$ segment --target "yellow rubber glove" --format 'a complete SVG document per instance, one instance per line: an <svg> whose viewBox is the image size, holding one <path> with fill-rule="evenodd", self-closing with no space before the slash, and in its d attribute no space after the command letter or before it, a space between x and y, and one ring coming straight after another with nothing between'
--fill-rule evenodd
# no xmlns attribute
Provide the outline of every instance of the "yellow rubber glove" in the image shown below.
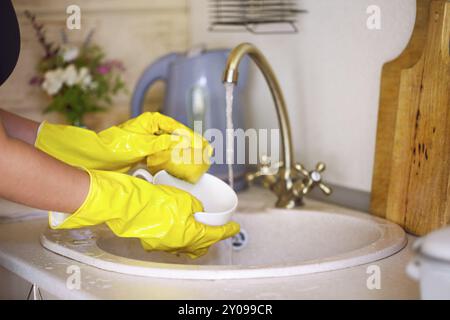
<svg viewBox="0 0 450 320"><path fill-rule="evenodd" d="M210 163L210 158L213 153L213 149L210 145L207 140L184 125L173 119L156 112L154 113L147 112L133 119L131 119L118 127L135 134L145 135L152 134L169 133L173 136L179 136L180 138L174 147L151 154L147 157L147 166L152 175L161 170L165 170L174 176L185 180L194 183L209 169Z"/></svg>
<svg viewBox="0 0 450 320"><path fill-rule="evenodd" d="M147 165L152 174L164 169L176 177L195 183L209 168L209 159L212 154L212 148L205 139L177 121L169 117L156 113L147 112L120 125L111 127L98 133L90 130L72 126L52 124L43 121L40 127L35 144L37 148L58 159L71 165L91 169L126 172L143 160L147 160Z"/></svg>
<svg viewBox="0 0 450 320"><path fill-rule="evenodd" d="M197 199L188 193L174 187L159 185L154 185L144 180L120 173L109 171L87 170L90 176L90 188L87 198L79 209L71 215L53 212L49 212L49 224L52 229L69 229L90 226L105 223L117 236L124 237L139 238L145 250L159 250L176 253L187 253L192 259L205 254L212 244L236 234L239 230L239 224L231 222L223 226L208 226L198 222L194 218L193 213L203 210L202 205Z"/></svg>

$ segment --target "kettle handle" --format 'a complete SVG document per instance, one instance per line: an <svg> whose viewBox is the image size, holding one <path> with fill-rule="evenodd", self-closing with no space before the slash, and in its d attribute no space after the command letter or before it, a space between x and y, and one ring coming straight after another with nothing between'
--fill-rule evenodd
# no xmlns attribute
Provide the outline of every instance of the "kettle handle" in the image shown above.
<svg viewBox="0 0 450 320"><path fill-rule="evenodd" d="M152 84L158 80L166 81L170 64L177 60L181 55L180 53L171 53L160 58L148 67L146 68L138 81L133 93L131 103L131 117L135 117L142 113L142 107L144 98L146 93Z"/></svg>

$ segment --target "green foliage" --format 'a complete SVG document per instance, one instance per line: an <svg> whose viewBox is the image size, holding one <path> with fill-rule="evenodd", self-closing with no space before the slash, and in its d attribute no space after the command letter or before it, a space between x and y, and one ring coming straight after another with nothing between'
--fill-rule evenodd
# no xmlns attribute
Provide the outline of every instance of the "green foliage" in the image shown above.
<svg viewBox="0 0 450 320"><path fill-rule="evenodd" d="M45 81L45 75L48 71L57 70L63 70L72 64L79 73L82 68L87 68L90 79L89 84L79 83L68 85L65 81L56 94L51 95L52 99L51 103L45 108L44 112L58 112L64 115L69 123L76 125L82 125L84 115L88 113L103 111L112 104L112 98L121 91L125 91L125 84L122 79L121 74L123 70L122 64L118 61L112 60L105 60L105 55L102 49L94 45L79 48L79 53L75 59L70 61L65 61L63 49L53 56L43 58L37 66L37 71L42 80Z"/></svg>
<svg viewBox="0 0 450 320"><path fill-rule="evenodd" d="M65 115L68 122L74 125L82 125L83 123L82 119L85 114L105 110L104 106L99 105L96 96L90 93L85 92L80 86L65 87L61 92L53 97L51 102L44 110L45 113L52 112L58 112Z"/></svg>

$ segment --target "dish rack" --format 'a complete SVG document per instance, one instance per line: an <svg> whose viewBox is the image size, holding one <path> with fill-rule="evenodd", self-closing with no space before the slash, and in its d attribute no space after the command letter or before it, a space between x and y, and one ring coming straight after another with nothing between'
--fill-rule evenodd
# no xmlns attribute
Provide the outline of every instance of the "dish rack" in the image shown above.
<svg viewBox="0 0 450 320"><path fill-rule="evenodd" d="M291 33L297 33L298 29L296 25L299 14L306 13L306 10L298 9L298 0L209 0L208 11L209 9L210 25L209 30L223 32L236 31L234 32L247 31L256 34Z"/></svg>

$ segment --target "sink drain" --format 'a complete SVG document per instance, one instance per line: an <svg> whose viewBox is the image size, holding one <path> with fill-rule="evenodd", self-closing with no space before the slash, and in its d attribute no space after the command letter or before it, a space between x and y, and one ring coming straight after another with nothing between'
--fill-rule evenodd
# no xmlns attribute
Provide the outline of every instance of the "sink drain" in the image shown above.
<svg viewBox="0 0 450 320"><path fill-rule="evenodd" d="M241 250L247 245L248 241L248 235L246 231L242 229L241 229L239 233L232 237L231 241L232 249L237 251L240 250Z"/></svg>

